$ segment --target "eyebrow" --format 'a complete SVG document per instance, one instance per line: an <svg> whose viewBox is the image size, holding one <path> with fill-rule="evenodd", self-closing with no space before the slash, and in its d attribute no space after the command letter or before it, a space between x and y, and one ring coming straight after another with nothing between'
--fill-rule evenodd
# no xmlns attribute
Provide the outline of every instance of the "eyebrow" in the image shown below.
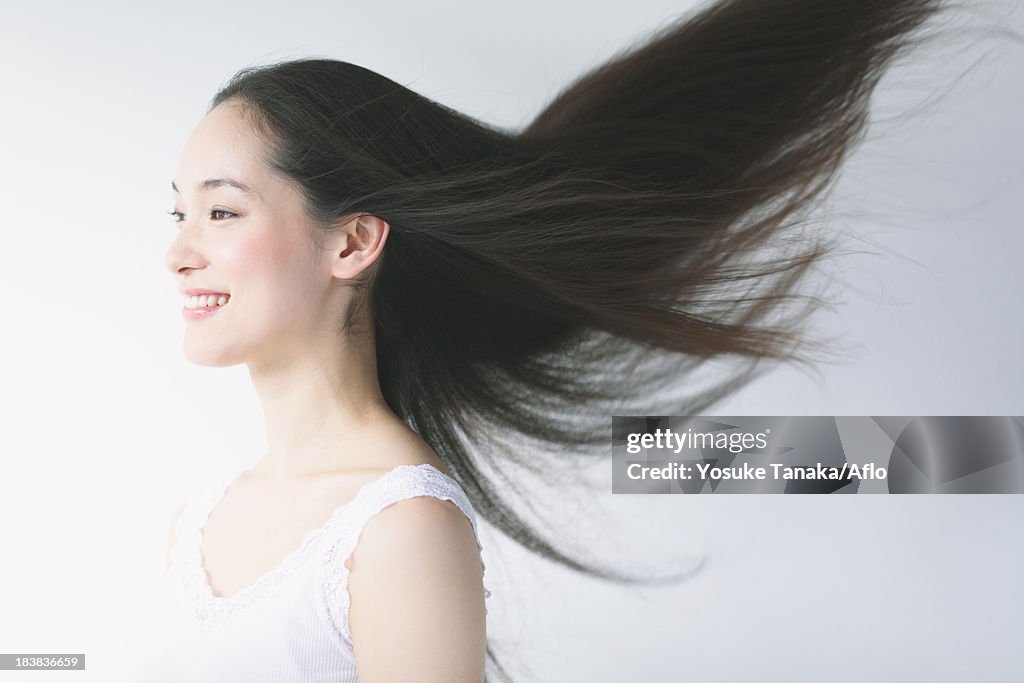
<svg viewBox="0 0 1024 683"><path fill-rule="evenodd" d="M228 178L212 178L200 182L197 186L197 191L203 191L223 186L228 186L233 187L245 193L261 196L259 192L247 185L239 181ZM172 179L171 187L175 192L179 192L178 188Z"/></svg>

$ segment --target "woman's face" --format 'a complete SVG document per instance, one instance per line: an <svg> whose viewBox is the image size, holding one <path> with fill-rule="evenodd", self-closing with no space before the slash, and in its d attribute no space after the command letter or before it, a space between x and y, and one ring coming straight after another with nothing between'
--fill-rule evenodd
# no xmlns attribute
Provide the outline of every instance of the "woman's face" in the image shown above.
<svg viewBox="0 0 1024 683"><path fill-rule="evenodd" d="M188 360L199 365L224 366L246 362L261 364L286 361L290 351L297 352L309 343L310 336L332 328L338 301L328 301L334 292L329 263L317 255L307 232L307 221L298 189L259 160L262 142L251 132L238 107L225 102L208 113L188 138L172 185L177 234L165 258L187 308L194 304L184 299L184 290L196 288L228 294L227 303L211 314L196 318L183 308L185 330L183 350ZM228 183L241 183L247 191Z"/></svg>

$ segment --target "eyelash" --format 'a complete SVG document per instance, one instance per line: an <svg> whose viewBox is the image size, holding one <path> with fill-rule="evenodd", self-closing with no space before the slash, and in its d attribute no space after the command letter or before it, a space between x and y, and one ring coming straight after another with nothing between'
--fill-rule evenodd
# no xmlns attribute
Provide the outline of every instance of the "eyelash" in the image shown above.
<svg viewBox="0 0 1024 683"><path fill-rule="evenodd" d="M183 220L184 213L172 210L167 212L172 218L180 216L182 218L176 218L173 222L178 223ZM210 213L213 214L218 213L222 214L226 214L230 217L237 217L237 214L229 211L217 209L213 209ZM225 219L219 219L222 220L227 220Z"/></svg>

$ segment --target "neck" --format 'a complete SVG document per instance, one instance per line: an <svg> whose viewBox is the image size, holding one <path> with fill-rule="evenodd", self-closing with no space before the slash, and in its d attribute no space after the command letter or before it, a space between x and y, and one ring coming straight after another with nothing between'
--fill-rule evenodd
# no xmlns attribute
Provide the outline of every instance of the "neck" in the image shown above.
<svg viewBox="0 0 1024 683"><path fill-rule="evenodd" d="M371 436L376 426L401 422L384 401L378 382L374 345L371 340L333 337L329 342L313 347L306 346L301 353L278 356L272 364L249 364L250 375L262 406L266 428L268 452L252 471L273 480L284 481L331 471L373 468L379 466Z"/></svg>

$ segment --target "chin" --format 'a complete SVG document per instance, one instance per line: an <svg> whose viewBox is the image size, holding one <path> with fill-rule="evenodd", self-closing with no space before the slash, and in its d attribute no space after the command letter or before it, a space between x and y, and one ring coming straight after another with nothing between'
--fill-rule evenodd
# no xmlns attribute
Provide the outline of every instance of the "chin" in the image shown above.
<svg viewBox="0 0 1024 683"><path fill-rule="evenodd" d="M201 345L191 344L186 341L182 347L184 357L189 362L195 365L213 367L225 367L235 365L243 361L233 357L224 348L214 345Z"/></svg>

